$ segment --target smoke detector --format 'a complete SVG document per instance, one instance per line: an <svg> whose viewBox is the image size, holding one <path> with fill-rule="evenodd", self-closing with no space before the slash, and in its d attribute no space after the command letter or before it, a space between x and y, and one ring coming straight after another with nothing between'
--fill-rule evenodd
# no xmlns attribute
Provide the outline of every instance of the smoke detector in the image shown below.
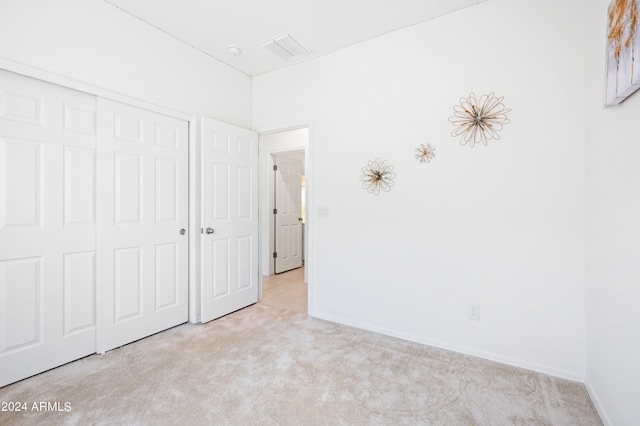
<svg viewBox="0 0 640 426"><path fill-rule="evenodd" d="M286 60L312 52L305 48L288 34L284 34L258 44L268 50L280 58Z"/></svg>
<svg viewBox="0 0 640 426"><path fill-rule="evenodd" d="M240 56L241 54L241 49L237 46L232 45L228 46L228 53L233 56Z"/></svg>

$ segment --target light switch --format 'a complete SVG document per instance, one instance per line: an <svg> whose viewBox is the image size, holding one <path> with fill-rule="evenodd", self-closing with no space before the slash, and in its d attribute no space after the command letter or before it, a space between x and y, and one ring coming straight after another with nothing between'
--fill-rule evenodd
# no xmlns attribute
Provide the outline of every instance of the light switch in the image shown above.
<svg viewBox="0 0 640 426"><path fill-rule="evenodd" d="M323 207L317 207L316 210L316 217L319 218L329 218L329 208L325 206L321 206Z"/></svg>

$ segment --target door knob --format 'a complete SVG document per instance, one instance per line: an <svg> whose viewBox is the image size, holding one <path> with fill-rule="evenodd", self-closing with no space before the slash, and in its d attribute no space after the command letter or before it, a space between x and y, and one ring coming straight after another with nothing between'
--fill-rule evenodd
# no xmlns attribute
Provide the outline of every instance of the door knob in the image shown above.
<svg viewBox="0 0 640 426"><path fill-rule="evenodd" d="M180 229L179 233L181 234L179 235L184 235L186 234L186 230L183 228L184 229Z"/></svg>
<svg viewBox="0 0 640 426"><path fill-rule="evenodd" d="M213 229L209 227L207 228L206 229L206 234L212 234L214 233L214 229Z"/></svg>

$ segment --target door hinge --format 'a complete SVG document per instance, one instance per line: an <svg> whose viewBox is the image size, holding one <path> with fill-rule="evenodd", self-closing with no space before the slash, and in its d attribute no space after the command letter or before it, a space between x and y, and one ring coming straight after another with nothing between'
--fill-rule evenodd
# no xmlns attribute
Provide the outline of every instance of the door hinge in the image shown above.
<svg viewBox="0 0 640 426"><path fill-rule="evenodd" d="M274 251L273 256L274 259L277 258L277 252L275 252Z"/></svg>
<svg viewBox="0 0 640 426"><path fill-rule="evenodd" d="M273 171L277 171L278 170L278 166L277 165L273 165Z"/></svg>
<svg viewBox="0 0 640 426"><path fill-rule="evenodd" d="M277 214L277 208L274 208L273 210L273 214Z"/></svg>

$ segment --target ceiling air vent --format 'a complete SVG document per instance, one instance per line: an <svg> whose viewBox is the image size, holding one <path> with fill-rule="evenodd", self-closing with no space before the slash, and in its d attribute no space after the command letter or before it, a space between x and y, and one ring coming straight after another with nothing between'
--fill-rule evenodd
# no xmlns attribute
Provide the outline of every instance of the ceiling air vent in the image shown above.
<svg viewBox="0 0 640 426"><path fill-rule="evenodd" d="M282 59L288 59L309 53L310 51L301 45L287 33L261 43L260 46L265 48L277 56Z"/></svg>

